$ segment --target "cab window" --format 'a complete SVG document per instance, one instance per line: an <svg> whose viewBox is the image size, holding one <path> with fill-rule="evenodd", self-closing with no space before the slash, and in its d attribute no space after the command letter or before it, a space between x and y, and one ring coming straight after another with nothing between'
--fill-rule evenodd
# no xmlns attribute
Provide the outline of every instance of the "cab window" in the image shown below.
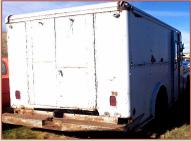
<svg viewBox="0 0 191 141"><path fill-rule="evenodd" d="M7 72L5 63L6 62L2 61L1 72L2 70L2 75L6 75Z"/></svg>

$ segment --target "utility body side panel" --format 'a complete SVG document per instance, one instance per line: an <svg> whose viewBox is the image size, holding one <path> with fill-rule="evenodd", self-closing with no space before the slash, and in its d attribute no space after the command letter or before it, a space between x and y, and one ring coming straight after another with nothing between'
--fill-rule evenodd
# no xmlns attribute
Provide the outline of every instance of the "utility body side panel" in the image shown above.
<svg viewBox="0 0 191 141"><path fill-rule="evenodd" d="M131 93L130 98L131 104L131 108L133 119L143 114L142 122L152 115L152 109L151 105L153 99L153 92L155 88L158 84L164 85L166 87L168 96L169 104L172 103L172 99L173 95L171 89L173 85L172 79L172 70L173 72L172 63L172 59L171 59L173 51L172 46L172 35L171 37L172 30L169 29L154 22L143 16L138 16L133 14L133 12L129 12L129 35L130 61L131 65L130 70L130 85Z"/></svg>

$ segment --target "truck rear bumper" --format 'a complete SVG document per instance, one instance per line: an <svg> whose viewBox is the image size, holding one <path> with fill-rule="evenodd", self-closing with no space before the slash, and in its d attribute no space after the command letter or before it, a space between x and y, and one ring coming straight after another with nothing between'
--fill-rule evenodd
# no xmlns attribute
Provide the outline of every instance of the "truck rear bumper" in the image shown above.
<svg viewBox="0 0 191 141"><path fill-rule="evenodd" d="M64 131L114 131L112 130L118 131L122 131L126 130L126 124L117 124L116 119L114 118L97 116L87 115L85 115L65 114L63 118L54 118L51 114L47 115L36 113L29 114L25 113L24 114L18 113L3 113L2 116L2 122L10 124L21 125L36 128L40 128L53 130Z"/></svg>

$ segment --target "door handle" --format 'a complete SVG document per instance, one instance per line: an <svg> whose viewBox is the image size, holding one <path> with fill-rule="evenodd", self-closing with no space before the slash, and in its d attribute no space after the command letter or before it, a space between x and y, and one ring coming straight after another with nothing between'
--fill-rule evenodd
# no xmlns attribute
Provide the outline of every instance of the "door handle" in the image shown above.
<svg viewBox="0 0 191 141"><path fill-rule="evenodd" d="M156 61L156 60L154 56L155 55L151 55L151 63L157 62Z"/></svg>
<svg viewBox="0 0 191 141"><path fill-rule="evenodd" d="M62 70L57 71L59 72L59 76L60 74L63 78L63 74Z"/></svg>

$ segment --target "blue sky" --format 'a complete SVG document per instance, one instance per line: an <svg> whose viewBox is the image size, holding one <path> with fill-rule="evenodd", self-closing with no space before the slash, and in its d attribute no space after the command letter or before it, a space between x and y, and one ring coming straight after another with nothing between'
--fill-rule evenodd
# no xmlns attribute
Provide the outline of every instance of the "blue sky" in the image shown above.
<svg viewBox="0 0 191 141"><path fill-rule="evenodd" d="M130 2L131 4L144 11L163 21L168 24L176 28L182 32L182 36L184 44L185 44L185 48L184 52L189 52L190 44L190 26L189 5L190 7L189 2ZM5 17L9 15L20 14L33 12L49 10L54 9L58 9L68 7L78 6L83 5L88 5L98 3L98 2L47 2L13 2L9 1L5 2L5 0L2 5L3 11L2 21L3 23L3 31L6 31L4 22Z"/></svg>

